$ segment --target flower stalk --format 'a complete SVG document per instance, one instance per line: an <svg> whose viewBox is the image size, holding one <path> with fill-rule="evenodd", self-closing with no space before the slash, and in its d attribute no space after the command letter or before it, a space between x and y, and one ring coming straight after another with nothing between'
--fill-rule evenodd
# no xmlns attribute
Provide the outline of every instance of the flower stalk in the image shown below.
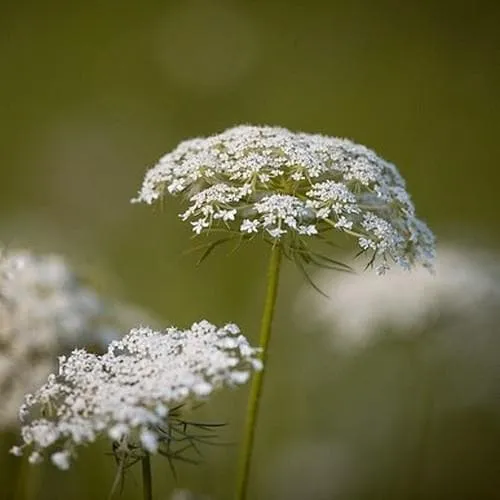
<svg viewBox="0 0 500 500"><path fill-rule="evenodd" d="M252 381L247 408L247 412L241 457L236 494L236 500L245 500L247 492L254 444L254 440L260 403L262 394L269 343L271 337L272 325L276 304L282 255L282 250L280 244L276 244L272 247L269 264L267 279L267 288L261 324L259 344L262 350L261 357L265 368L255 374Z"/></svg>

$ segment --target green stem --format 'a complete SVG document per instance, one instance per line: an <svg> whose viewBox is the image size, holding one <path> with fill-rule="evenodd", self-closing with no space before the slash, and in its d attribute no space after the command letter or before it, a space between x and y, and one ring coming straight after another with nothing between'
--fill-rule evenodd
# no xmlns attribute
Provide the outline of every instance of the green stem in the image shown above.
<svg viewBox="0 0 500 500"><path fill-rule="evenodd" d="M259 344L262 350L261 354L261 358L264 364L264 369L255 374L252 381L248 403L244 437L236 496L236 500L245 500L247 492L257 419L266 369L266 363L273 319L277 296L280 266L282 257L282 249L277 243L272 249L268 268L266 296L261 324Z"/></svg>
<svg viewBox="0 0 500 500"><path fill-rule="evenodd" d="M152 495L152 482L151 465L150 456L147 452L141 460L142 469L143 489L143 500L152 500L153 496Z"/></svg>

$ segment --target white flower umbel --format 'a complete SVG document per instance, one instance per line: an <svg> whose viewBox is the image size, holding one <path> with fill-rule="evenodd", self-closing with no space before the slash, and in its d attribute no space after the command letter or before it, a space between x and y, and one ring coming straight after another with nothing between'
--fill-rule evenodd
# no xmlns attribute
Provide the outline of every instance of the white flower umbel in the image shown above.
<svg viewBox="0 0 500 500"><path fill-rule="evenodd" d="M22 429L23 446L11 450L16 456L26 447L30 449L30 457L39 458L48 453L53 463L61 469L68 469L70 457L75 455L77 446L91 443L99 437L107 437L124 447L131 446L138 447L148 453L155 453L165 445L165 427L170 409L193 399L205 399L219 386L234 386L247 382L252 370L260 370L259 350L251 347L236 325L232 324L219 328L203 320L187 330L169 328L162 332L143 327L133 329L119 341L113 341L104 355L91 354L83 350L76 350L68 357L60 357L59 374L50 376L47 383L35 393L27 396L20 412L21 419L25 424Z"/></svg>
<svg viewBox="0 0 500 500"><path fill-rule="evenodd" d="M291 252L304 249L298 242L306 236L325 237L327 231L334 230L353 235L362 251L367 251L379 272L384 272L392 261L406 268L417 262L430 267L434 254L434 237L426 225L415 216L415 209L405 189L405 183L394 165L382 159L369 149L346 139L294 132L277 127L238 126L214 136L186 141L160 159L159 163L147 172L141 189L134 202L154 203L166 194L183 194L188 198L189 208L180 215L182 219L190 222L195 233L199 234L218 228L246 237L260 233L274 243L279 242Z"/></svg>
<svg viewBox="0 0 500 500"><path fill-rule="evenodd" d="M36 255L27 251L11 250L1 252L0 261L0 429L17 425L17 414L24 395L40 386L55 367L57 356L78 346L89 346L104 347L110 339L118 337L118 326L121 322L122 311L109 310L107 303L91 289L86 287L61 257L54 255Z"/></svg>
<svg viewBox="0 0 500 500"><path fill-rule="evenodd" d="M296 308L300 319L322 325L331 329L336 344L348 346L364 344L384 331L391 331L409 335L424 331L440 322L449 323L459 328L487 316L493 317L500 303L500 262L485 252L449 247L439 249L434 275L421 268L413 271L395 270L386 276L345 274L320 273L314 278L327 297L320 296L306 287L300 292Z"/></svg>

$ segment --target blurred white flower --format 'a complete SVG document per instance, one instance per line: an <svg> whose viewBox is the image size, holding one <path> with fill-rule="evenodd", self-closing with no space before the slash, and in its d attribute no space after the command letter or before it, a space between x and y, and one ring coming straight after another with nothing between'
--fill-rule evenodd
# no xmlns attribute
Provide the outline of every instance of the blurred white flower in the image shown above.
<svg viewBox="0 0 500 500"><path fill-rule="evenodd" d="M249 238L260 232L269 241L284 244L287 256L292 253L308 262L304 256L309 250L304 240L310 236L323 240L332 232L341 232L354 237L362 251L368 253L371 263L376 262L378 271L382 274L393 261L406 268L418 263L431 267L434 251L434 237L426 225L415 216L415 209L405 189L405 183L394 165L384 160L367 148L345 139L294 132L278 127L239 126L207 138L198 138L182 142L177 148L160 159L159 163L147 172L141 189L134 202L154 203L166 194L185 194L189 200L190 206L180 217L191 224L196 235L220 228L240 238Z"/></svg>
<svg viewBox="0 0 500 500"><path fill-rule="evenodd" d="M2 402L0 406L0 429L17 425L18 408L22 402L24 394L40 386L55 367L57 356L78 346L92 346L103 349L111 339L118 337L119 327L128 322L125 313L127 307L107 303L92 290L84 285L61 257L54 255L35 255L27 251L11 250L2 252L0 259L0 395Z"/></svg>
<svg viewBox="0 0 500 500"><path fill-rule="evenodd" d="M32 395L27 395L19 416L24 424L22 429L23 447L31 448L30 456L38 459L47 451L54 464L65 469L70 456L75 455L77 446L95 441L101 435L119 443L122 448L142 449L150 453L166 453L164 448L169 445L166 417L169 411L192 399L204 399L214 390L221 386L235 386L245 382L240 373L262 369L258 350L251 347L236 325L230 324L219 329L205 320L184 331L172 327L160 332L144 327L133 329L120 340L113 341L104 355L91 354L82 349L76 350L68 357L61 356L58 375L50 375L47 383ZM16 446L11 452L19 456L20 448Z"/></svg>
<svg viewBox="0 0 500 500"><path fill-rule="evenodd" d="M472 324L477 318L496 315L500 301L500 260L484 252L459 249L451 247L444 247L439 250L433 275L423 268L410 271L395 269L383 277L371 274L342 274L320 273L313 279L328 297L323 297L306 287L300 292L296 307L299 317L310 323L325 326L331 331L335 342L347 345L364 344L382 332L393 331L406 335L425 330L439 323L461 328Z"/></svg>

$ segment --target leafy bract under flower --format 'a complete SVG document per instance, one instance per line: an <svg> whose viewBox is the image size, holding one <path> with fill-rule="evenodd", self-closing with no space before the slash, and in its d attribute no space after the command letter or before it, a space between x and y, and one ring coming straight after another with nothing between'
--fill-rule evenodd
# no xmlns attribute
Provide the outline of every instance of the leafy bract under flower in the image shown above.
<svg viewBox="0 0 500 500"><path fill-rule="evenodd" d="M172 327L160 332L144 327L134 329L121 340L112 342L104 355L96 355L77 349L68 357L60 357L59 375L51 375L45 385L32 395L28 395L19 415L24 425L22 429L23 447L14 447L13 454L21 454L24 447L31 447L30 462L40 461L44 450L48 450L55 465L63 469L68 467L76 445L88 443L103 435L121 443L131 443L150 453L157 452L162 436L162 428L172 408L191 399L204 399L220 385L233 386L247 382L252 369L261 370L259 350L251 347L236 325L230 324L219 328L204 320L183 331Z"/></svg>
<svg viewBox="0 0 500 500"><path fill-rule="evenodd" d="M186 141L160 159L159 163L147 172L141 190L133 202L153 203L168 193L172 195L183 194L188 198L190 205L180 218L191 223L194 233L199 234L217 228L223 228L247 237L259 232L274 243L286 244L292 250L300 247L299 241L306 236L323 236L329 230L341 231L355 237L361 249L380 262L379 271L386 269L388 260L407 268L417 262L430 267L434 254L434 237L426 225L415 216L415 209L405 189L405 183L394 165L384 160L367 148L345 139L302 133L295 133L280 127L239 126L207 138L198 138Z"/></svg>

